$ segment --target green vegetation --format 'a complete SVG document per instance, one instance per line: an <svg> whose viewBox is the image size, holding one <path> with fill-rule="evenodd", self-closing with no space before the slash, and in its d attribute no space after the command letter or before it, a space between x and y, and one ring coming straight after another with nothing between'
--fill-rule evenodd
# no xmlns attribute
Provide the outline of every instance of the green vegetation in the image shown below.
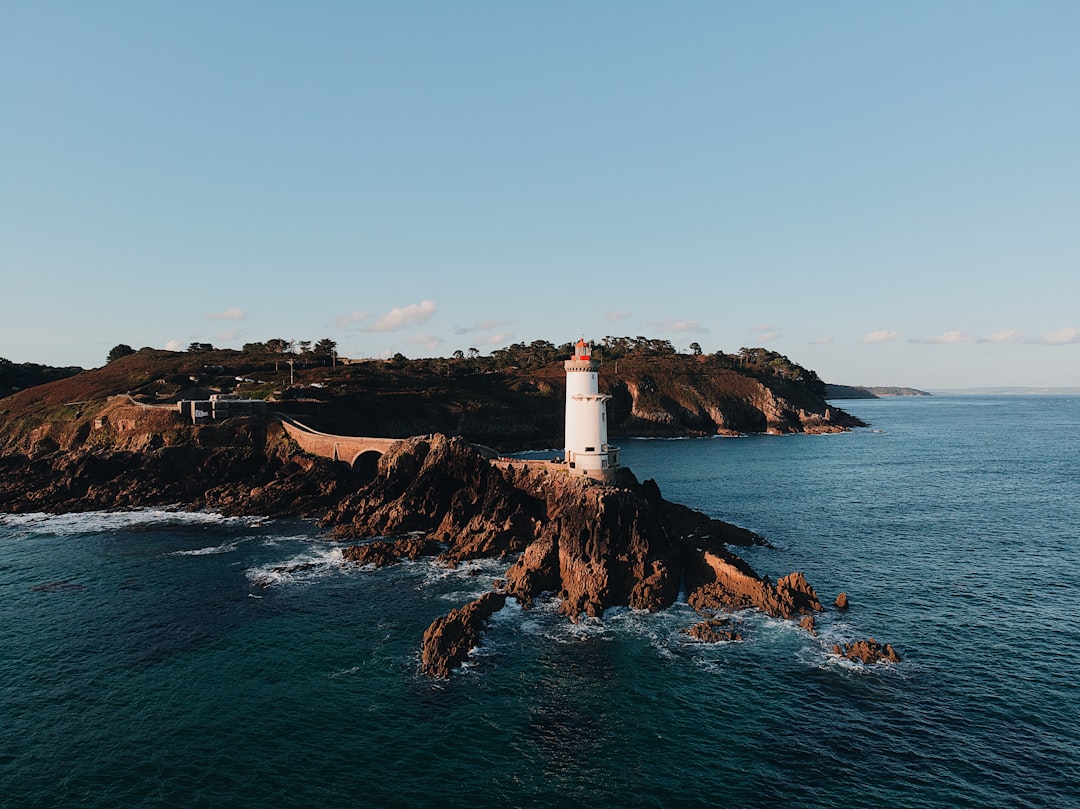
<svg viewBox="0 0 1080 809"><path fill-rule="evenodd" d="M112 362L123 357L128 356L135 353L135 351L130 345L124 344L118 344L112 348L107 356L106 362Z"/></svg>

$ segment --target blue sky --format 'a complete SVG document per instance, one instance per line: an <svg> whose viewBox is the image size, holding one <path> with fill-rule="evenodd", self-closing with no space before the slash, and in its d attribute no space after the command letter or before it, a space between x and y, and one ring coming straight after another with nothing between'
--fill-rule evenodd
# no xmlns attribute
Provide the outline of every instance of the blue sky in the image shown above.
<svg viewBox="0 0 1080 809"><path fill-rule="evenodd" d="M1076 2L378 2L16 2L0 10L0 356L19 362L100 366L112 345L183 347L194 340L228 348L273 337L336 340L345 356L445 356L457 349L489 350L512 342L644 334L714 351L766 345L840 383L945 388L1003 385L1080 386L1080 8Z"/></svg>

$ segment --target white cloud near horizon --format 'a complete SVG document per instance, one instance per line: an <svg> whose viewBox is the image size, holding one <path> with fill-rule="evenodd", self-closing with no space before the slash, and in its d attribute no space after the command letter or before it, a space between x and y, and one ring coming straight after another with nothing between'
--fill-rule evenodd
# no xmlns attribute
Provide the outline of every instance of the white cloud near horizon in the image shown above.
<svg viewBox="0 0 1080 809"><path fill-rule="evenodd" d="M977 343L984 344L1011 344L1023 341L1025 335L1021 332L1016 330L1004 330L995 333L987 337L981 337L976 340Z"/></svg>
<svg viewBox="0 0 1080 809"><path fill-rule="evenodd" d="M700 334L705 334L710 331L701 325L697 320L668 318L650 322L649 325L661 331Z"/></svg>
<svg viewBox="0 0 1080 809"><path fill-rule="evenodd" d="M182 350L184 346L181 341L176 339L173 339L166 342L163 349L170 351L178 351Z"/></svg>
<svg viewBox="0 0 1080 809"><path fill-rule="evenodd" d="M1044 345L1062 345L1080 343L1080 329L1073 327L1066 327L1055 331L1047 333L1037 342Z"/></svg>
<svg viewBox="0 0 1080 809"><path fill-rule="evenodd" d="M490 331L505 326L510 325L511 321L507 320L485 320L466 327L458 326L453 328L453 333L460 336L476 332Z"/></svg>
<svg viewBox="0 0 1080 809"><path fill-rule="evenodd" d="M514 336L513 332L506 331L503 331L482 337L480 340L476 341L479 345L483 345L501 348L507 345L511 344Z"/></svg>
<svg viewBox="0 0 1080 809"><path fill-rule="evenodd" d="M365 311L355 311L349 314L336 317L332 321L335 326L340 329L345 329L351 325L364 322L370 319L370 314Z"/></svg>
<svg viewBox="0 0 1080 809"><path fill-rule="evenodd" d="M205 320L222 320L241 321L247 319L247 312L237 307L231 307L222 312L214 313L209 313L203 316Z"/></svg>
<svg viewBox="0 0 1080 809"><path fill-rule="evenodd" d="M429 351L434 351L444 344L445 340L437 336L424 334L425 335L417 335L407 340L408 344L419 346Z"/></svg>
<svg viewBox="0 0 1080 809"><path fill-rule="evenodd" d="M417 304L412 304L402 307L396 307L380 317L373 324L360 328L366 332L391 332L411 327L423 325L430 321L436 310L436 304L430 300L424 300Z"/></svg>
<svg viewBox="0 0 1080 809"><path fill-rule="evenodd" d="M891 341L897 339L902 336L899 332L887 330L876 330L869 333L862 338L861 342L865 344L870 344Z"/></svg>
<svg viewBox="0 0 1080 809"><path fill-rule="evenodd" d="M748 330L755 338L759 342L763 344L774 341L781 336L781 331L771 324L762 324L753 327Z"/></svg>
<svg viewBox="0 0 1080 809"><path fill-rule="evenodd" d="M936 337L924 338L910 338L908 342L924 344L945 344L966 343L971 341L970 336L963 332L956 330L949 330Z"/></svg>

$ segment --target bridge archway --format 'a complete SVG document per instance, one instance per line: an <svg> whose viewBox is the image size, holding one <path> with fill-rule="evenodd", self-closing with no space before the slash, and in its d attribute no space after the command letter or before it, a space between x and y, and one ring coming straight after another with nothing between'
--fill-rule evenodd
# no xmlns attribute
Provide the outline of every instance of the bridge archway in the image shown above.
<svg viewBox="0 0 1080 809"><path fill-rule="evenodd" d="M361 451L356 454L349 463L354 473L366 480L372 480L376 476L378 467L379 459L383 456L383 451L369 448Z"/></svg>

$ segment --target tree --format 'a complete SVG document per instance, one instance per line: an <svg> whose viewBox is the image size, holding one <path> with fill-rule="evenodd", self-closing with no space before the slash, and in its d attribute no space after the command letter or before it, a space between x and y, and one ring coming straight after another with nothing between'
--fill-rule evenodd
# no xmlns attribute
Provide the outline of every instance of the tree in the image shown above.
<svg viewBox="0 0 1080 809"><path fill-rule="evenodd" d="M459 349L454 351L452 356L456 360L463 360L465 356L464 352Z"/></svg>
<svg viewBox="0 0 1080 809"><path fill-rule="evenodd" d="M213 351L214 349L213 345L209 343L193 342L189 344L187 351L194 353Z"/></svg>
<svg viewBox="0 0 1080 809"><path fill-rule="evenodd" d="M129 356L137 352L129 345L125 344L118 344L109 351L107 358L107 364L126 356Z"/></svg>
<svg viewBox="0 0 1080 809"><path fill-rule="evenodd" d="M699 356L702 354L702 347L697 341L690 343L689 347L694 356Z"/></svg>

